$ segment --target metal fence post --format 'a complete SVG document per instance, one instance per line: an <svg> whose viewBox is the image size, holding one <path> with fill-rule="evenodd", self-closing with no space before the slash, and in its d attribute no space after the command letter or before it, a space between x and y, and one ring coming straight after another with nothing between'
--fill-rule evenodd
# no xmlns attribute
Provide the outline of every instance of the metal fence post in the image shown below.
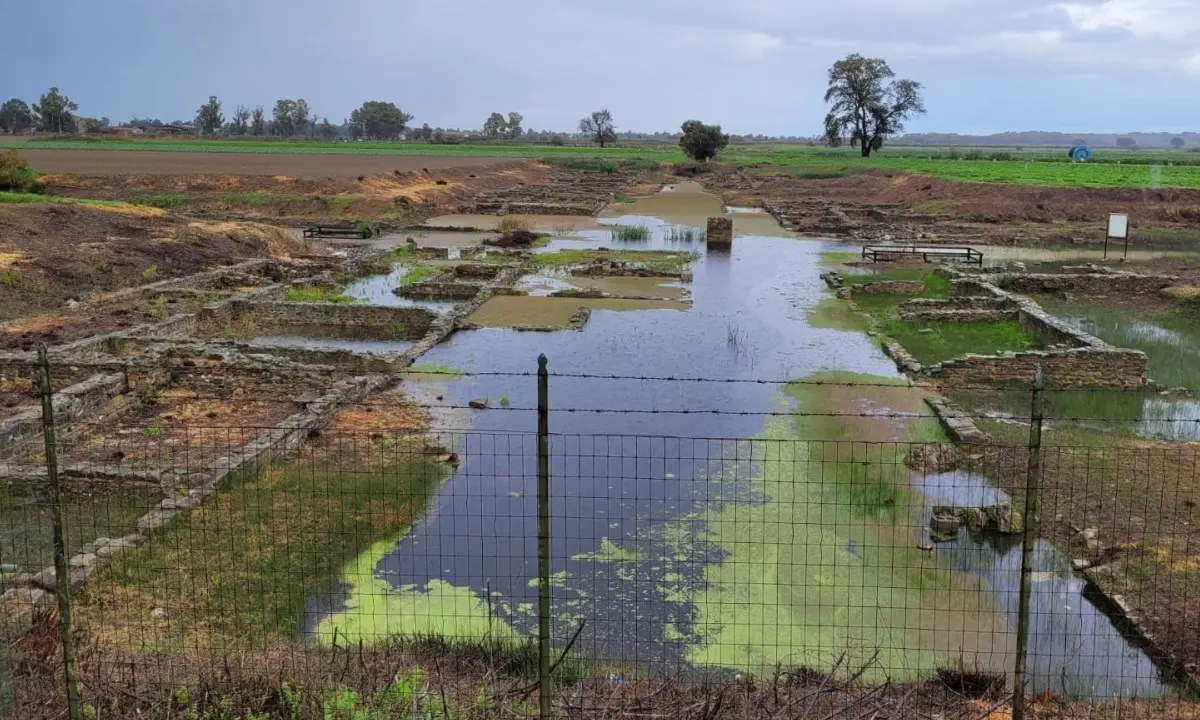
<svg viewBox="0 0 1200 720"><path fill-rule="evenodd" d="M538 549L539 611L539 713L541 720L549 720L552 716L553 683L551 673L550 516L549 421L547 356L540 354L538 360L538 441Z"/></svg>
<svg viewBox="0 0 1200 720"><path fill-rule="evenodd" d="M68 716L69 720L81 720L80 696L76 671L74 638L71 630L70 583L63 511L59 481L56 432L53 409L53 394L47 348L43 342L38 349L38 367L42 407L44 443L53 529L54 563L56 578L56 593L60 617L60 632L63 649L64 670L67 690Z"/></svg>
<svg viewBox="0 0 1200 720"><path fill-rule="evenodd" d="M1032 393L1032 405L1023 526L1022 554L1013 696L1013 720L1024 720L1026 672L1031 605L1034 550L1038 532L1038 505L1040 489L1042 427L1044 414L1044 383L1042 370L1040 366L1034 378Z"/></svg>

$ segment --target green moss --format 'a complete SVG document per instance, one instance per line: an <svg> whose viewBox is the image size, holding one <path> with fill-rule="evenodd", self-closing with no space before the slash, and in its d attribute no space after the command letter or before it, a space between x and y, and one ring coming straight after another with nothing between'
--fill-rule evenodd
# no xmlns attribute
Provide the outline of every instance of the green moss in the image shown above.
<svg viewBox="0 0 1200 720"><path fill-rule="evenodd" d="M135 205L121 201L71 197L28 193L20 193L0 191L0 203L11 203L18 204L25 203L48 204L76 204L102 207L135 208Z"/></svg>
<svg viewBox="0 0 1200 720"><path fill-rule="evenodd" d="M850 304L837 298L826 298L813 308L808 311L807 319L810 326L821 329L833 329L862 332L868 330L872 324L871 320L868 316L854 310Z"/></svg>

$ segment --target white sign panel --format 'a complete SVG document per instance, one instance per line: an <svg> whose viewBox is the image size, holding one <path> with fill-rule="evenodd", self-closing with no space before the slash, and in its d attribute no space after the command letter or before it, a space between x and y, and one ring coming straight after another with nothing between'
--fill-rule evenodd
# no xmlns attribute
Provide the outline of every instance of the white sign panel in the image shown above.
<svg viewBox="0 0 1200 720"><path fill-rule="evenodd" d="M1108 237L1118 239L1128 239L1128 216L1125 214L1110 214L1108 226Z"/></svg>

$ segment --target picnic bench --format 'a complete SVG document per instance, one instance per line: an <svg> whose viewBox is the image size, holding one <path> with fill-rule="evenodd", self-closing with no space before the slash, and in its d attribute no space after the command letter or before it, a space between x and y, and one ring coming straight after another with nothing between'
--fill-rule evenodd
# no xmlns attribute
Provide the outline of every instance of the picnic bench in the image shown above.
<svg viewBox="0 0 1200 720"><path fill-rule="evenodd" d="M931 257L934 261L953 260L982 267L983 261L983 252L970 247L898 245L869 245L862 248L862 259L874 262L902 260L908 258L919 259L926 263L931 262Z"/></svg>
<svg viewBox="0 0 1200 720"><path fill-rule="evenodd" d="M352 225L317 225L306 228L303 232L303 238L333 238L356 239L367 239L371 237L371 232L369 228Z"/></svg>

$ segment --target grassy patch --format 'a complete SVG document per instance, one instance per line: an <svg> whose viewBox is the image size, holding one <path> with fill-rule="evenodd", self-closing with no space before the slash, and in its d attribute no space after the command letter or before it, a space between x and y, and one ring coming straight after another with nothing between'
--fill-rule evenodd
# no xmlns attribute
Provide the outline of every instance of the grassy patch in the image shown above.
<svg viewBox="0 0 1200 720"><path fill-rule="evenodd" d="M120 647L121 640L141 649L181 647L212 648L237 645L260 647L270 640L294 637L299 629L314 592L333 589L346 565L380 542L391 543L421 514L432 492L445 478L448 470L419 452L387 452L386 438L378 449L362 451L350 460L267 465L238 477L207 502L158 533L150 544L119 556L108 570L86 585L80 601L81 617L103 618L103 634ZM149 619L155 606L164 608L173 620L153 624ZM376 463L370 468L352 466L356 461Z"/></svg>
<svg viewBox="0 0 1200 720"><path fill-rule="evenodd" d="M631 265L669 274L677 274L685 271L695 257L692 253L661 251L604 250L561 250L553 253L541 253L533 256L532 263L539 268L564 268L587 265L597 261L617 261Z"/></svg>
<svg viewBox="0 0 1200 720"><path fill-rule="evenodd" d="M302 286L289 288L286 299L291 302L322 303L349 304L356 303L357 299L343 294L343 289L320 286Z"/></svg>
<svg viewBox="0 0 1200 720"><path fill-rule="evenodd" d="M21 572L37 572L53 563L52 518L44 494L38 489L13 485L0 485L0 564L16 565ZM105 491L68 487L64 493L64 512L68 553L99 537L117 538L134 532L136 520L147 512L162 497L161 493L137 490ZM4 576L0 574L0 589Z"/></svg>
<svg viewBox="0 0 1200 720"><path fill-rule="evenodd" d="M409 267L399 281L399 285L405 286L423 282L428 278L439 273L441 268L434 266L417 264Z"/></svg>
<svg viewBox="0 0 1200 720"><path fill-rule="evenodd" d="M637 199L631 196L626 195L624 194L618 193L614 195L614 202L627 204L632 203L636 203Z"/></svg>
<svg viewBox="0 0 1200 720"><path fill-rule="evenodd" d="M26 193L0 192L0 203L16 203L73 204L87 205L103 207L134 207L129 203L120 201L85 198L78 198L61 196Z"/></svg>
<svg viewBox="0 0 1200 720"><path fill-rule="evenodd" d="M1020 352L1035 349L1034 337L1016 321L992 322L905 322L892 318L877 321L876 327L884 334L896 341L925 366L953 359L971 353L988 355L1004 351Z"/></svg>
<svg viewBox="0 0 1200 720"><path fill-rule="evenodd" d="M135 204L167 209L178 207L184 204L189 200L189 196L184 193L173 193L169 194L155 194L139 195L133 198L132 202Z"/></svg>
<svg viewBox="0 0 1200 720"><path fill-rule="evenodd" d="M810 311L807 316L809 324L813 327L821 329L833 329L863 332L869 330L872 324L871 319L862 313L855 311L849 303L836 298L826 298Z"/></svg>
<svg viewBox="0 0 1200 720"><path fill-rule="evenodd" d="M226 194L220 197L221 202L232 205L240 205L254 207L277 205L306 200L306 196L291 194L268 193L260 191L249 191L249 192Z"/></svg>
<svg viewBox="0 0 1200 720"><path fill-rule="evenodd" d="M362 199L362 196L352 195L338 195L325 198L326 205L330 212L337 215L344 215L350 206Z"/></svg>

